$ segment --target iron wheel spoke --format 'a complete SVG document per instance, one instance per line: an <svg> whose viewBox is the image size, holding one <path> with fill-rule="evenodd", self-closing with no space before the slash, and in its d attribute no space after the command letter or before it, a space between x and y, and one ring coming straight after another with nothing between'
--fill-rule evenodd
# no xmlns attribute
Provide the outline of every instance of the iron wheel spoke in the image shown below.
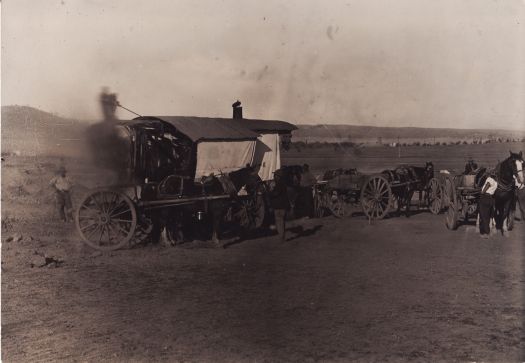
<svg viewBox="0 0 525 363"><path fill-rule="evenodd" d="M114 219L114 217L116 217L126 213L131 213L131 211L128 207L127 209L122 211L115 214L111 214L108 216L112 219Z"/></svg>
<svg viewBox="0 0 525 363"><path fill-rule="evenodd" d="M80 230L83 231L94 226L96 226L99 224L96 222L86 225L82 226L80 226Z"/></svg>

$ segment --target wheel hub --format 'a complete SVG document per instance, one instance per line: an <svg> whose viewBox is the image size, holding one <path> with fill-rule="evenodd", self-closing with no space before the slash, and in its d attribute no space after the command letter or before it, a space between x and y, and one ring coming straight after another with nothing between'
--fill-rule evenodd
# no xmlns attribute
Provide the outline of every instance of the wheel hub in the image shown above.
<svg viewBox="0 0 525 363"><path fill-rule="evenodd" d="M102 214L99 218L99 224L105 225L109 224L110 220L110 218L108 214L106 213L104 214Z"/></svg>

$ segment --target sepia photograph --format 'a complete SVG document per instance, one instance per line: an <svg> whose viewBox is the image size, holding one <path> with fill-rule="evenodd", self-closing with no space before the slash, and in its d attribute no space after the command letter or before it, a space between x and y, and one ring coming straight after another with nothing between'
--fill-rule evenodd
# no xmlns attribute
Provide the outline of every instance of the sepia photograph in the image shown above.
<svg viewBox="0 0 525 363"><path fill-rule="evenodd" d="M523 167L525 144L525 0L54 0L5 0L0 2L1 20L1 353L0 362L225 362L524 362L525 356L525 182Z"/></svg>

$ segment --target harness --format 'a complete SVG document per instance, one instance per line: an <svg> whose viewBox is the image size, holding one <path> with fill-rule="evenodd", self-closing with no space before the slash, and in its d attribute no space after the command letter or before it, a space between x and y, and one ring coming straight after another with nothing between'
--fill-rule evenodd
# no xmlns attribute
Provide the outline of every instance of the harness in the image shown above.
<svg viewBox="0 0 525 363"><path fill-rule="evenodd" d="M498 163L496 167L496 180L498 184L497 186L497 190L500 190L504 192L510 192L510 191L514 190L515 185L514 181L514 177L511 181L507 183L502 181L500 177L501 171L501 164L503 163Z"/></svg>
<svg viewBox="0 0 525 363"><path fill-rule="evenodd" d="M497 180L498 184L497 189L498 189L504 192L509 192L513 190L514 188L514 184L511 183L509 184L502 183L501 181Z"/></svg>

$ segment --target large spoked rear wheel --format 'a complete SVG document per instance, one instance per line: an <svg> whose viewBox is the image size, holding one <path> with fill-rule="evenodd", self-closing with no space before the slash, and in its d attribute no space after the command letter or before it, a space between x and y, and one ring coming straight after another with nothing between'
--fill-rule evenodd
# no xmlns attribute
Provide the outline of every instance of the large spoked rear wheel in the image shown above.
<svg viewBox="0 0 525 363"><path fill-rule="evenodd" d="M442 206L442 198L441 187L439 182L436 178L432 178L429 183L428 192L428 205L431 213L435 214L439 214L441 210Z"/></svg>
<svg viewBox="0 0 525 363"><path fill-rule="evenodd" d="M370 219L382 219L388 214L392 201L392 191L388 181L386 178L380 175L375 175L370 177L369 177L362 187L360 199L364 214Z"/></svg>
<svg viewBox="0 0 525 363"><path fill-rule="evenodd" d="M84 242L91 247L98 250L107 251L119 249L126 245L134 235L137 224L137 217L135 207L132 201L126 196L119 192L107 190L97 190L87 195L80 203L75 215L75 219L77 230Z"/></svg>

